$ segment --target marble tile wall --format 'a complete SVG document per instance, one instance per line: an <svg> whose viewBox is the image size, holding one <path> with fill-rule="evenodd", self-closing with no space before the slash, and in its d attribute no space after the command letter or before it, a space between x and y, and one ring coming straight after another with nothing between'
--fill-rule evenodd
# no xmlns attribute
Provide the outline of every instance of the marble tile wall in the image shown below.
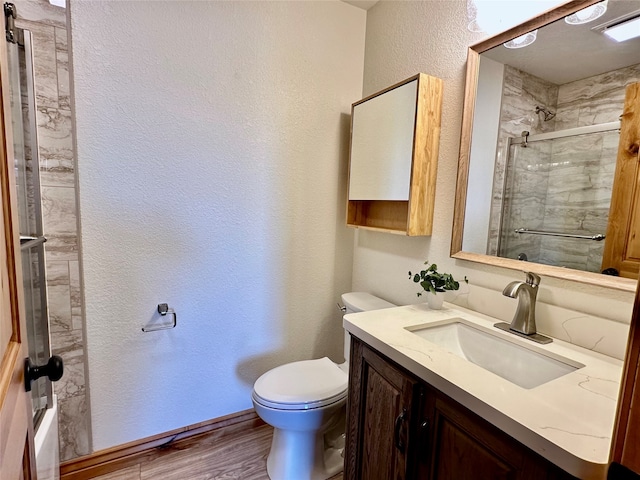
<svg viewBox="0 0 640 480"><path fill-rule="evenodd" d="M597 272L601 271L601 260L604 243L556 237L537 237L513 234L513 229L521 227L588 235L606 232L609 205L617 152L618 135L616 131L530 144L528 148L512 147L510 169L505 169L507 154L504 146L499 151L494 186L489 248L491 253L496 253L500 233L500 255L516 259L522 251L532 261ZM507 136L520 136L524 129L532 134L609 122L617 120L622 110L625 86L631 82L640 80L640 64L562 85L556 86L510 67L505 67L505 84L501 117L500 140L503 144ZM532 119L527 117L528 107L539 103L556 112L556 117L550 122L542 122L542 116ZM504 228L500 231L501 213L504 218ZM505 202L501 201L504 184ZM541 89L548 89L547 96Z"/></svg>
<svg viewBox="0 0 640 480"><path fill-rule="evenodd" d="M52 352L63 357L66 371L62 379L53 386L58 397L60 453L62 461L90 453L89 417L87 409L85 381L85 357L80 277L77 242L75 173L72 136L72 113L70 105L66 19L66 10L50 5L46 0L15 0L18 14L17 26L30 30L33 37L37 119L44 233L48 240L45 245L51 340Z"/></svg>
<svg viewBox="0 0 640 480"><path fill-rule="evenodd" d="M554 140L553 159L546 205L544 226L545 230L591 235L606 232L619 137L618 131ZM640 65L634 65L559 86L556 122L557 130L617 121L623 108L626 85L640 80ZM565 239L554 237L544 237L541 247L541 262L600 273L604 242Z"/></svg>
<svg viewBox="0 0 640 480"><path fill-rule="evenodd" d="M505 66L497 155L492 196L492 208L490 219L488 254L493 255L498 254L498 244L501 244L500 255L515 258L522 249L523 237L512 232L516 228L537 228L542 225L542 212L539 207L544 186L544 181L537 164L544 160L540 157L531 155L532 150L520 149L522 158L517 163L516 168L521 171L538 186L538 190L527 190L522 188L522 184L514 185L512 179L521 177L512 170L510 178L505 179L508 154L507 142L510 137L520 137L523 131L527 131L531 134L542 133L554 130L554 120L544 122L541 115L536 115L535 106L554 108L557 102L558 90L556 86L544 80L509 66ZM522 207L515 205L505 204L504 216L512 219L508 228L502 229L505 235L499 239L501 221L503 214L503 189L507 194L515 193L523 203ZM540 240L536 238L527 238L527 252L530 260L537 258Z"/></svg>
<svg viewBox="0 0 640 480"><path fill-rule="evenodd" d="M609 122L618 120L624 103L625 87L630 83L640 81L640 64L638 64L559 86L556 121L558 129L563 129Z"/></svg>
<svg viewBox="0 0 640 480"><path fill-rule="evenodd" d="M556 231L582 235L593 235L606 232L612 185L614 176L619 135L617 131L557 139L553 140L553 153L549 171L549 179L544 215L543 230ZM604 242L554 237L543 237L541 247L541 263L563 266L587 271L600 272Z"/></svg>
<svg viewBox="0 0 640 480"><path fill-rule="evenodd" d="M501 231L501 238L500 255L509 258L517 258L521 254L525 254L528 261L540 262L540 250L543 237L535 235L521 234L514 233L516 229L525 228L532 230L538 230L543 229L545 200L549 180L548 173L551 149L549 144L537 142L526 147L512 147L510 165L506 172L507 178L505 182L503 216L503 227Z"/></svg>

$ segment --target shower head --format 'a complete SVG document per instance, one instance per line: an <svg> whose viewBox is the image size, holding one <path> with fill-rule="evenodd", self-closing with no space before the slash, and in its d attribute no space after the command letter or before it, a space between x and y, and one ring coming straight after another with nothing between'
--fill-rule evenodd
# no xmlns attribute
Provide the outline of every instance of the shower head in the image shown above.
<svg viewBox="0 0 640 480"><path fill-rule="evenodd" d="M554 118L556 114L556 113L551 111L545 107L537 106L536 105L535 110L536 114L543 113L544 117L543 119L544 121L548 121Z"/></svg>

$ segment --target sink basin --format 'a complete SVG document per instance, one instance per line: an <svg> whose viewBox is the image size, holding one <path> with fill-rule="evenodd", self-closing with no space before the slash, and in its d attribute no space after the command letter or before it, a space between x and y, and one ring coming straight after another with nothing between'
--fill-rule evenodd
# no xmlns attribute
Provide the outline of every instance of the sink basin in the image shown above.
<svg viewBox="0 0 640 480"><path fill-rule="evenodd" d="M407 330L420 337L449 351L457 356L475 364L515 384L527 389L533 388L572 372L585 366L562 357L543 354L482 330L460 318L453 318L434 325L408 327Z"/></svg>

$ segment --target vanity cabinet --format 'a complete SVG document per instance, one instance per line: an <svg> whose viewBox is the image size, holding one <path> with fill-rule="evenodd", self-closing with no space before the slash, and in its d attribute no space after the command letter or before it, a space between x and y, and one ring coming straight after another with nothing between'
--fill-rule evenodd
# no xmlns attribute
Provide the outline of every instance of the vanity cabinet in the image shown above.
<svg viewBox="0 0 640 480"><path fill-rule="evenodd" d="M569 480L575 478L556 467L485 420L423 381L415 377L356 338L352 336L347 417L347 434L344 480L401 480L405 479L436 480Z"/></svg>
<svg viewBox="0 0 640 480"><path fill-rule="evenodd" d="M347 443L345 461L345 479L357 479L378 480L403 479L407 470L407 446L409 439L409 426L412 422L412 408L414 392L419 383L360 342L352 340L351 347L351 365L348 397L347 430Z"/></svg>
<svg viewBox="0 0 640 480"><path fill-rule="evenodd" d="M432 229L442 104L442 80L425 74L418 74L386 89L367 97L352 105L350 155L347 212L347 226L369 229L413 236L431 235Z"/></svg>

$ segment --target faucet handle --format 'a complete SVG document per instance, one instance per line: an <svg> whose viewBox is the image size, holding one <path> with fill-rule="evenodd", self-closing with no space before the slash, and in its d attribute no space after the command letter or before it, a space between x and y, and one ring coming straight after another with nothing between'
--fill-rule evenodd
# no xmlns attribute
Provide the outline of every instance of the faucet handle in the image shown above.
<svg viewBox="0 0 640 480"><path fill-rule="evenodd" d="M538 275L531 272L527 272L525 271L526 279L526 283L532 286L537 286L541 283L541 279Z"/></svg>

